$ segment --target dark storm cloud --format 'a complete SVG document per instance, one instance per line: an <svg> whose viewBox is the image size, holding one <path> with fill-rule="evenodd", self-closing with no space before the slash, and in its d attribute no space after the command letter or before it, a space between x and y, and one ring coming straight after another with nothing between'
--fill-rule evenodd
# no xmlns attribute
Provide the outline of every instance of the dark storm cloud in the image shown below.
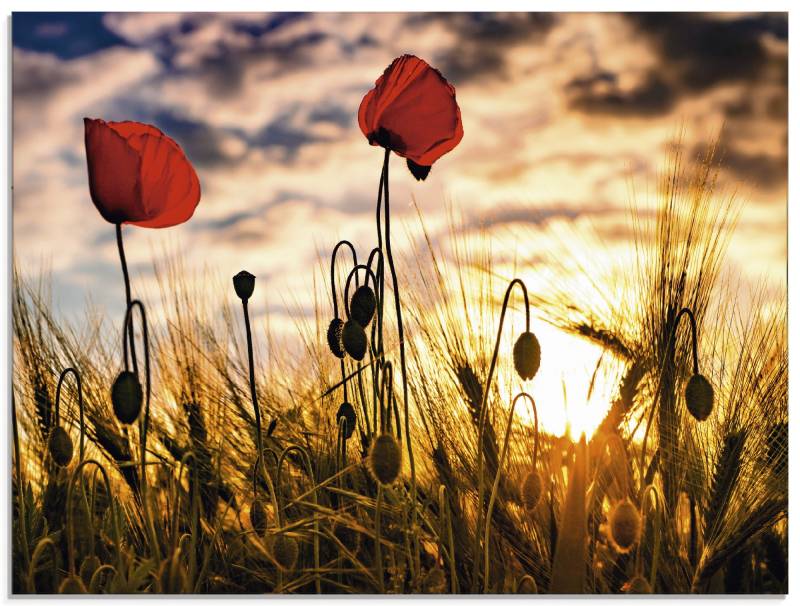
<svg viewBox="0 0 800 606"><path fill-rule="evenodd" d="M552 28L556 22L557 16L549 13L426 13L409 16L405 24L412 26L434 21L440 23L457 35L458 41L450 48L442 51L431 60L452 83L461 84L473 79L490 76L505 77L505 53L509 46L524 42L533 43L542 39Z"/></svg>
<svg viewBox="0 0 800 606"><path fill-rule="evenodd" d="M74 59L113 46L127 46L126 41L105 27L102 22L103 13L82 12L76 13L18 12L12 14L12 46L28 50L51 53L62 59Z"/></svg>
<svg viewBox="0 0 800 606"><path fill-rule="evenodd" d="M788 22L785 14L768 14L730 19L691 13L645 13L628 15L629 19L642 31L653 39L666 65L677 72L678 84L690 91L701 91L725 81L737 81L758 79L763 68L773 60L761 41L763 34L769 33L785 41L788 34Z"/></svg>
<svg viewBox="0 0 800 606"><path fill-rule="evenodd" d="M691 13L645 13L625 15L635 28L648 38L658 54L659 64L647 73L639 85L623 91L618 85L617 74L598 68L596 73L576 78L567 84L566 92L572 108L588 114L613 114L619 117L632 116L650 116L667 114L679 99L685 96L698 94L718 84L728 82L755 83L765 77L766 68L775 66L786 72L786 58L770 54L761 39L767 33L781 40L786 40L788 23L785 14L775 14L730 18ZM733 104L732 109L740 115L749 109L746 99L740 104Z"/></svg>
<svg viewBox="0 0 800 606"><path fill-rule="evenodd" d="M676 100L674 90L656 73L650 73L642 83L630 90L623 91L619 88L617 75L606 71L600 71L592 76L575 78L567 84L566 90L572 108L588 113L599 114L620 114L630 116L648 116L665 114L671 110Z"/></svg>

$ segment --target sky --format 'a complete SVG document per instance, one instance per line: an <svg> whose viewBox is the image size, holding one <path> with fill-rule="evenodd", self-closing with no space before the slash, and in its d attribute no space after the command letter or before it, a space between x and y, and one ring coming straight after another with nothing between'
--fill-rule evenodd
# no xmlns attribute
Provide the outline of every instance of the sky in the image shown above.
<svg viewBox="0 0 800 606"><path fill-rule="evenodd" d="M319 261L341 237L359 243L363 255L375 244L373 215L382 151L368 145L357 124L358 103L394 57L411 52L429 61L455 86L465 132L461 145L438 161L426 181L418 184L396 157L391 166L392 220L413 242L422 238L413 198L435 243L447 241L449 207L463 218L461 230L485 228L502 274L510 258L522 269L547 237L590 229L609 252L631 245L628 221L632 192L643 199L655 189L668 144L680 130L690 158L720 134L723 161L720 186L736 190L743 207L727 267L746 282L784 286L786 275L788 25L786 14L509 14L375 13L255 14L15 13L13 17L13 235L15 259L25 276L51 273L53 298L61 315L79 322L87 302L117 318L123 314L122 285L113 227L99 216L89 197L83 134L83 116L153 123L181 144L199 174L203 198L189 223L165 230L125 228L125 243L135 291L154 294L152 262L166 251L180 252L189 270L208 271L226 280L244 267L257 276L258 314L269 312L273 329L292 337L294 313L314 314L309 293ZM408 243L399 238L394 256L408 256Z"/></svg>

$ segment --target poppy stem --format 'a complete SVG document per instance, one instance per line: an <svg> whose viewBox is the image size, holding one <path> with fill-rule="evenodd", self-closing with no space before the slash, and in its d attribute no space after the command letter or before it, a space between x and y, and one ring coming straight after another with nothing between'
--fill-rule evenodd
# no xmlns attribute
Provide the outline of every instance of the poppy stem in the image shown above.
<svg viewBox="0 0 800 606"><path fill-rule="evenodd" d="M415 467L410 429L408 398L408 385L404 335L400 295L399 291L396 271L391 250L390 227L389 172L390 149L386 148L382 174L383 186L385 233L385 254L391 277L394 296L399 345L405 419L405 431L411 477L412 528L416 528L417 522L417 507L416 500L417 496ZM414 566L415 574L419 572L420 566L419 541L417 533L414 531ZM380 242L380 229L379 231L379 244Z"/></svg>
<svg viewBox="0 0 800 606"><path fill-rule="evenodd" d="M255 377L253 347L248 305L248 299L242 299L244 317L247 342L249 373L249 378L251 397L253 403L256 427L256 441L259 454L256 461L256 466L260 465L263 474L267 482L271 499L276 510L276 515L278 526L280 528L280 513L278 506L275 490L264 460L262 455L263 447L260 410L257 397Z"/></svg>
<svg viewBox="0 0 800 606"><path fill-rule="evenodd" d="M122 236L122 223L116 223L116 239L124 281L126 300L126 311L131 305L131 291L130 282ZM131 343L131 353L133 361L133 373L138 376L138 367L135 350L134 339L134 330L132 325L128 325L129 339Z"/></svg>
<svg viewBox="0 0 800 606"><path fill-rule="evenodd" d="M510 283L506 291L501 309L496 340L486 382L486 386L483 391L478 424L477 462L478 484L478 509L476 521L476 528L473 558L473 569L472 592L476 593L478 588L480 567L480 545L481 539L480 532L483 522L484 481L483 464L483 446L488 404L488 395L491 387L498 356L504 321L510 297L515 285L520 285L525 303L526 321L526 331L530 331L530 309L527 289L525 284L520 278L515 278Z"/></svg>
<svg viewBox="0 0 800 606"><path fill-rule="evenodd" d="M79 462L83 460L84 454L84 437L85 433L84 412L84 405L82 393L82 385L80 375L76 369L68 366L61 374L57 384L55 400L55 417L56 423L58 426L60 414L59 412L62 386L68 374L74 374L77 389L79 410L80 433L79 452Z"/></svg>
<svg viewBox="0 0 800 606"><path fill-rule="evenodd" d="M667 359L670 354L680 322L681 318L685 315L689 316L692 339L693 353L693 364L694 374L699 374L699 364L697 350L697 333L695 316L691 309L684 307L679 312L670 331L669 336L660 367L657 388L654 393L657 398L661 391ZM650 409L642 442L640 462L640 473L644 478L645 468L645 462L648 438L656 407L656 402L654 401ZM642 486L642 490L646 487Z"/></svg>

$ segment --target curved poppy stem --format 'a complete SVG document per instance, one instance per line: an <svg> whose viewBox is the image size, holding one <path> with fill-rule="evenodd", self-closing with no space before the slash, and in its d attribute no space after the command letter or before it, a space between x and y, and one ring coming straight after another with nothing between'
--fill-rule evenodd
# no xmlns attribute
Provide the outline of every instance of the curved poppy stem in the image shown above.
<svg viewBox="0 0 800 606"><path fill-rule="evenodd" d="M391 249L390 212L389 185L389 165L390 151L387 147L384 154L383 183L385 234L385 244L386 258L392 280L398 334L403 392L403 399L405 419L405 430L411 477L412 527L416 528L417 522L417 498L416 475L410 427L408 396L408 383L404 333L400 295L396 271ZM419 537L414 532L414 566L415 574L419 572L420 568Z"/></svg>
<svg viewBox="0 0 800 606"><path fill-rule="evenodd" d="M336 292L335 265L338 251L341 246L345 246L349 248L351 252L354 266L358 264L357 254L353 245L349 240L341 240L334 246L331 256L330 269L331 289L334 314L334 318L339 318L338 307L338 300Z"/></svg>
<svg viewBox="0 0 800 606"><path fill-rule="evenodd" d="M681 318L685 315L689 316L692 339L693 353L693 364L694 374L699 374L699 364L697 342L697 333L695 316L691 309L684 306L677 315L664 352L659 372L659 379L657 387L654 393L656 398L660 392L663 379L665 366L679 326ZM650 409L643 439L640 461L640 474L645 474L645 461L647 449L647 442L653 419L656 406L654 401Z"/></svg>
<svg viewBox="0 0 800 606"><path fill-rule="evenodd" d="M116 238L120 261L123 274L126 299L126 310L131 306L132 299L129 275L123 243L122 232L122 223L116 223ZM131 349L133 361L133 372L138 376L138 368L135 350L133 326L130 326L128 330L131 343Z"/></svg>
<svg viewBox="0 0 800 606"><path fill-rule="evenodd" d="M60 400L62 385L69 373L73 374L75 378L78 395L80 429L79 452L79 462L83 460L84 454L84 439L85 433L84 410L84 405L82 393L82 387L80 375L76 369L69 367L62 371L57 384L55 399L55 422L58 426L60 417Z"/></svg>
<svg viewBox="0 0 800 606"><path fill-rule="evenodd" d="M126 369L128 358L126 332L130 338L131 349L133 350L134 342L131 336L133 332L133 322L132 311L135 307L139 309L142 326L142 332L145 366L145 409L140 428L141 490L142 504L146 523L150 532L156 560L160 560L160 552L147 501L146 447L149 424L151 393L151 373L150 364L148 327L145 308L142 302L137 299L130 302L126 311L123 329L123 351ZM132 350L134 369L136 364L136 358Z"/></svg>
<svg viewBox="0 0 800 606"><path fill-rule="evenodd" d="M372 265L373 259L377 258L376 268L374 273L377 278L377 282L375 292L377 313L377 322L372 324L371 347L374 357L379 358L384 354L383 347L383 283L384 279L383 272L383 254L381 248L374 248L370 254L367 263L367 267L371 269ZM377 331L377 344L374 336Z"/></svg>
<svg viewBox="0 0 800 606"><path fill-rule="evenodd" d="M317 491L317 485L310 457L306 449L297 445L290 445L284 449L278 462L277 468L278 478L280 483L282 463L290 452L299 452L302 459L308 476L312 486L311 492L313 507L314 505L313 523L314 535L313 546L314 566L316 570L320 570L319 521L317 511L318 504ZM322 594L320 574L316 574L315 587L317 594Z"/></svg>
<svg viewBox="0 0 800 606"><path fill-rule="evenodd" d="M515 278L510 283L504 296L493 355L491 360L485 388L483 390L478 426L477 464L478 478L478 508L473 558L473 594L477 589L480 560L479 556L480 546L480 530L482 522L484 492L483 471L483 444L487 412L488 395L490 391L498 356L504 321L511 293L516 284L522 289L525 304L526 322L526 332L530 331L530 309L527 288L521 279Z"/></svg>
<svg viewBox="0 0 800 606"><path fill-rule="evenodd" d="M484 581L483 592L487 594L489 587L489 543L491 528L491 519L497 495L502 469L507 453L514 416L515 407L518 400L523 397L529 401L534 412L534 417L536 420L536 428L535 451L538 450L538 416L536 404L533 398L525 392L520 392L512 401L506 428L503 445L496 472L489 503L487 513L484 536Z"/></svg>
<svg viewBox="0 0 800 606"><path fill-rule="evenodd" d="M335 265L338 251L341 246L345 246L349 248L351 252L353 261L353 265L357 265L358 261L357 254L353 245L349 240L342 240L334 246L331 256L330 269L331 290L333 306L334 318L339 319L338 300L336 290ZM345 377L345 364L343 359L340 359L340 367L342 378L343 401L347 402L347 387Z"/></svg>
<svg viewBox="0 0 800 606"><path fill-rule="evenodd" d="M272 504L275 511L276 525L279 529L281 526L281 512L275 487L271 477L264 461L264 452L268 452L272 454L275 459L276 465L276 469L278 464L278 458L274 451L270 448L265 448L258 453L254 466L253 479L254 501L257 497L257 473L260 469L265 480L269 490Z"/></svg>

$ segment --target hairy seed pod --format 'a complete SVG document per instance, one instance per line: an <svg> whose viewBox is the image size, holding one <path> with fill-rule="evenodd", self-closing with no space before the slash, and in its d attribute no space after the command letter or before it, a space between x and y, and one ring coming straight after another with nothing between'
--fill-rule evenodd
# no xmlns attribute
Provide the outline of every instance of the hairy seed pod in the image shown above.
<svg viewBox="0 0 800 606"><path fill-rule="evenodd" d="M85 586L89 587L92 577L97 569L101 566L101 560L95 555L93 554L86 557L81 564L79 571L79 574Z"/></svg>
<svg viewBox="0 0 800 606"><path fill-rule="evenodd" d="M329 348L335 357L342 359L345 357L345 351L342 342L342 335L344 323L340 318L334 318L330 323L327 332L327 339Z"/></svg>
<svg viewBox="0 0 800 606"><path fill-rule="evenodd" d="M538 588L534 579L529 575L524 575L518 584L516 594L538 594Z"/></svg>
<svg viewBox="0 0 800 606"><path fill-rule="evenodd" d="M350 439L355 429L357 422L355 409L353 407L349 402L343 402L337 411L336 416L337 428L342 416L345 420L345 424L343 430L343 436L345 440Z"/></svg>
<svg viewBox="0 0 800 606"><path fill-rule="evenodd" d="M714 398L714 392L710 383L703 375L695 374L688 381L685 392L686 405L691 415L698 421L703 421L712 413Z"/></svg>
<svg viewBox="0 0 800 606"><path fill-rule="evenodd" d="M342 332L342 341L345 351L354 359L358 361L362 360L366 354L367 346L367 339L365 330L359 323L350 318L344 325Z"/></svg>
<svg viewBox="0 0 800 606"><path fill-rule="evenodd" d="M135 374L127 370L120 373L112 386L111 395L113 408L115 415L120 422L124 424L132 424L138 417L142 408L143 394L141 385Z"/></svg>
<svg viewBox="0 0 800 606"><path fill-rule="evenodd" d="M613 509L610 515L609 524L610 535L613 542L617 549L621 553L627 553L639 541L641 530L641 517L638 510L630 500L626 498L617 504Z"/></svg>
<svg viewBox="0 0 800 606"><path fill-rule="evenodd" d="M351 299L350 306L350 314L352 319L359 323L362 327L366 328L372 319L376 309L376 298L374 293L370 286L365 284L357 288Z"/></svg>
<svg viewBox="0 0 800 606"><path fill-rule="evenodd" d="M541 351L539 342L535 335L531 332L525 332L520 335L515 344L513 354L515 368L520 377L524 380L532 379L536 374L539 368L541 359Z"/></svg>
<svg viewBox="0 0 800 606"><path fill-rule="evenodd" d="M80 577L72 574L66 577L59 587L58 594L86 594L87 590L86 587Z"/></svg>
<svg viewBox="0 0 800 606"><path fill-rule="evenodd" d="M267 513L260 499L255 499L251 505L249 513L249 517L251 525L254 530L259 536L263 536L265 534L267 527Z"/></svg>
<svg viewBox="0 0 800 606"><path fill-rule="evenodd" d="M357 523L355 519L345 514L340 514L339 517L343 521L337 521L333 522L332 529L333 535L351 552L355 554L360 550L361 544L361 533L354 528Z"/></svg>
<svg viewBox="0 0 800 606"><path fill-rule="evenodd" d="M526 510L529 512L534 511L540 500L543 490L543 486L541 478L538 472L534 469L525 476L521 488L521 499Z"/></svg>
<svg viewBox="0 0 800 606"><path fill-rule="evenodd" d="M368 462L370 471L376 480L385 485L391 485L397 478L400 471L402 460L402 452L398 443L394 436L388 433L384 433L374 440L369 452Z"/></svg>
<svg viewBox="0 0 800 606"><path fill-rule="evenodd" d="M237 295L242 301L247 301L252 295L254 291L255 276L244 270L242 270L233 277L234 288Z"/></svg>
<svg viewBox="0 0 800 606"><path fill-rule="evenodd" d="M72 441L66 430L59 426L56 426L51 429L48 439L48 450L52 458L56 464L62 467L66 467L72 459L73 453L73 446Z"/></svg>
<svg viewBox="0 0 800 606"><path fill-rule="evenodd" d="M296 540L282 533L274 536L271 542L271 552L274 558L283 570L289 571L293 570L297 561L299 552L299 548Z"/></svg>
<svg viewBox="0 0 800 606"><path fill-rule="evenodd" d="M780 475L786 470L788 459L788 423L782 422L773 425L767 437L767 465L775 475Z"/></svg>
<svg viewBox="0 0 800 606"><path fill-rule="evenodd" d="M623 591L628 594L652 594L653 592L649 583L642 575L637 575L623 585Z"/></svg>

